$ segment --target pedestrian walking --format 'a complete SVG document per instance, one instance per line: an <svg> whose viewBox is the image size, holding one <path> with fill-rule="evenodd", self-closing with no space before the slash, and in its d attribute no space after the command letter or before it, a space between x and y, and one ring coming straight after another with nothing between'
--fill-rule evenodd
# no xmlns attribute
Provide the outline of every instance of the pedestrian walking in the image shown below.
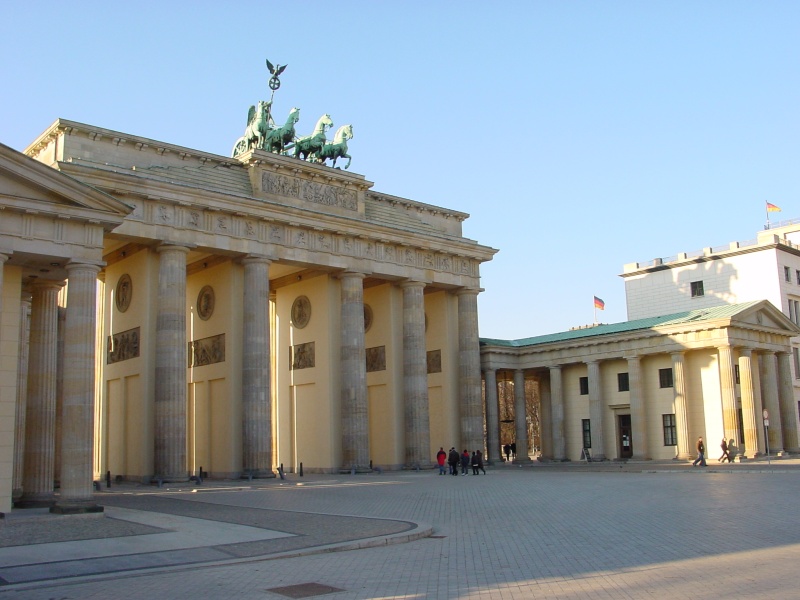
<svg viewBox="0 0 800 600"><path fill-rule="evenodd" d="M447 460L447 453L443 449L443 447L439 447L441 448L437 454L437 463L439 467L439 475L446 475L446 469L445 465Z"/></svg>
<svg viewBox="0 0 800 600"><path fill-rule="evenodd" d="M478 475L478 460L477 455L475 451L472 452L471 460L471 464L473 473L472 474L474 475Z"/></svg>
<svg viewBox="0 0 800 600"><path fill-rule="evenodd" d="M698 456L692 464L693 467L698 465L698 462L703 467L707 466L704 456L705 452L705 449L702 437L699 437L696 446Z"/></svg>
<svg viewBox="0 0 800 600"><path fill-rule="evenodd" d="M477 450L476 452L478 465L478 469L480 469L483 473L485 476L486 472L484 467L482 451L481 450Z"/></svg>
<svg viewBox="0 0 800 600"><path fill-rule="evenodd" d="M460 459L459 454L455 448L451 446L448 456L449 473L451 475L458 476L458 466Z"/></svg>
<svg viewBox="0 0 800 600"><path fill-rule="evenodd" d="M470 456L468 450L464 448L464 450L460 457L461 465L461 474L464 476L468 475L468 470L470 462Z"/></svg>
<svg viewBox="0 0 800 600"><path fill-rule="evenodd" d="M720 463L724 463L727 458L728 463L732 462L727 442L725 438L723 438L720 445L722 451L722 455L719 460Z"/></svg>
<svg viewBox="0 0 800 600"><path fill-rule="evenodd" d="M510 461L511 447L508 443L503 446L503 451L506 457L506 462Z"/></svg>

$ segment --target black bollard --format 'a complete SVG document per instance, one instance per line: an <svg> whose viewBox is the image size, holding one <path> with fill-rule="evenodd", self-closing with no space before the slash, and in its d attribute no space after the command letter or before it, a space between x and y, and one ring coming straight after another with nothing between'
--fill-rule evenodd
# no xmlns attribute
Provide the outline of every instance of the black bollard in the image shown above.
<svg viewBox="0 0 800 600"><path fill-rule="evenodd" d="M99 481L95 481L93 482L94 488L94 490L99 492L100 490L101 492L101 482Z"/></svg>
<svg viewBox="0 0 800 600"><path fill-rule="evenodd" d="M198 474L196 481L198 485L202 485L203 477L203 470L202 465L199 469Z"/></svg>
<svg viewBox="0 0 800 600"><path fill-rule="evenodd" d="M106 484L107 488L110 488L111 486L111 473L109 469L106 473Z"/></svg>
<svg viewBox="0 0 800 600"><path fill-rule="evenodd" d="M369 465L370 470L373 470L373 462L374 461L370 460Z"/></svg>
<svg viewBox="0 0 800 600"><path fill-rule="evenodd" d="M301 461L299 469L299 476L302 477L303 475L303 464Z"/></svg>

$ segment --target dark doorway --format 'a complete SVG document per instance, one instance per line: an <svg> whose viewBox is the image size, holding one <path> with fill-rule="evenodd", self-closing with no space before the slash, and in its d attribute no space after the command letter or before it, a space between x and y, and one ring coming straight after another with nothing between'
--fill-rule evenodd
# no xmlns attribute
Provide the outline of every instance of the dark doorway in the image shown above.
<svg viewBox="0 0 800 600"><path fill-rule="evenodd" d="M632 446L631 415L618 415L619 449L619 457L622 459L630 459L633 455Z"/></svg>

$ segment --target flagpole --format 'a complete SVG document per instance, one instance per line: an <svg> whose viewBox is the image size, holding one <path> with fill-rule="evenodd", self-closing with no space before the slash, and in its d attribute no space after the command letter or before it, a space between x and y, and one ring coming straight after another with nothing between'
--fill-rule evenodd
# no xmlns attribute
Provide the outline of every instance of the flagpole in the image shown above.
<svg viewBox="0 0 800 600"><path fill-rule="evenodd" d="M769 230L771 226L769 216L769 207L767 202L765 201L766 222L766 229Z"/></svg>

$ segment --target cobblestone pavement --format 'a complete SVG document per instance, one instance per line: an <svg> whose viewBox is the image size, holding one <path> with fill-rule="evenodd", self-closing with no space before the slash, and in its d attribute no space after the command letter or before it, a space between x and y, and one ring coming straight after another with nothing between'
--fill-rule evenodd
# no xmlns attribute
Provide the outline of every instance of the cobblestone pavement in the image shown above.
<svg viewBox="0 0 800 600"><path fill-rule="evenodd" d="M488 469L488 476L439 476L430 471L347 476L314 476L242 486L234 489L219 484L196 492L129 488L97 495L109 509L208 522L225 534L243 535L254 530L283 532L284 537L228 544L213 538L189 551L205 553L190 560L138 565L139 554L126 557L129 571L120 569L119 563L109 563L108 573L0 585L0 598L52 599L131 598L252 598L321 597L334 599L379 598L799 598L800 525L796 516L800 510L800 460L695 468L684 465L538 465L522 468L504 465ZM297 538L315 538L299 544L308 551L332 548L328 540L366 536L372 540L413 531L411 523L433 526L433 535L405 543L289 557L274 548ZM109 545L133 537L147 540L158 537L151 528L170 529L171 525L142 519L143 531L124 530L105 540ZM44 576L59 577L59 562L72 559L68 550L56 560L26 565ZM76 528L91 528L107 519L75 519ZM36 549L36 543L17 547L20 553ZM88 545L91 541L62 543Z"/></svg>

